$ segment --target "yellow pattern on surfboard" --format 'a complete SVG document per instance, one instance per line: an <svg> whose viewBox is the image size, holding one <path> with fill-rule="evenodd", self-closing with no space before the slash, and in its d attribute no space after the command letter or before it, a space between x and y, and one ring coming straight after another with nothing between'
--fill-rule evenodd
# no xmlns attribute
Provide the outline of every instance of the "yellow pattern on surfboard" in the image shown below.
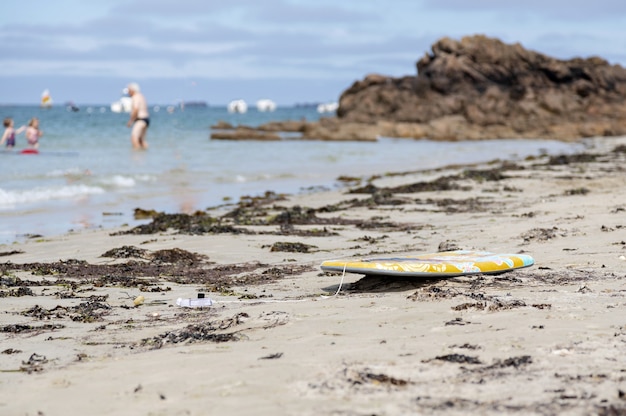
<svg viewBox="0 0 626 416"><path fill-rule="evenodd" d="M370 275L395 275L433 277L446 277L477 274L496 274L520 268L532 266L534 262L533 257L523 254L499 254L483 251L458 250L454 251L432 253L413 256L399 257L376 258L356 260L334 260L324 261L320 266L322 270L327 271L355 273Z"/></svg>

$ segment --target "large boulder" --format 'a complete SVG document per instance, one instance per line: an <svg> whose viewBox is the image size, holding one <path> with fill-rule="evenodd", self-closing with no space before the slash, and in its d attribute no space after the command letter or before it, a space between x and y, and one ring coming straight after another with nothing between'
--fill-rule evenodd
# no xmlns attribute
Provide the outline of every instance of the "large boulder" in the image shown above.
<svg viewBox="0 0 626 416"><path fill-rule="evenodd" d="M443 38L432 45L432 53L424 55L417 63L417 75L396 78L379 75L370 75L356 82L341 95L337 115L339 124L351 125L358 123L377 126L374 134L452 140L521 137L554 138L563 140L602 135L626 135L626 69L597 57L583 59L559 60L524 48L519 44L506 44L497 39L478 35L463 38L459 41Z"/></svg>

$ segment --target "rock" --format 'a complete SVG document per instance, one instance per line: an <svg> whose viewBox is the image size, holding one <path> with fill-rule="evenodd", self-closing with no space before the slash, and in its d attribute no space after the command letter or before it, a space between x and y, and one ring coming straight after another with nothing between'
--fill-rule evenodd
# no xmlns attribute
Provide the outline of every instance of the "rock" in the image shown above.
<svg viewBox="0 0 626 416"><path fill-rule="evenodd" d="M282 139L280 133L302 133L306 129L307 121L293 121L287 120L267 123L258 127L240 126L234 126L227 122L223 121L218 121L215 125L211 126L211 139L220 140L253 140L276 141Z"/></svg>
<svg viewBox="0 0 626 416"><path fill-rule="evenodd" d="M303 132L307 124L306 120L298 121L294 121L289 120L285 121L277 121L271 122L261 125L258 129L263 131L280 132Z"/></svg>
<svg viewBox="0 0 626 416"><path fill-rule="evenodd" d="M243 126L238 126L236 128L212 131L210 137L214 140L245 140L268 141L277 141L282 139L279 134Z"/></svg>
<svg viewBox="0 0 626 416"><path fill-rule="evenodd" d="M379 130L375 125L341 121L336 118L322 118L319 122L307 124L303 132L302 138L310 140L322 140L353 141L377 141Z"/></svg>
<svg viewBox="0 0 626 416"><path fill-rule="evenodd" d="M506 44L497 39L479 35L463 38L459 41L448 38L439 39L416 64L418 75L395 78L377 74L371 74L353 84L341 94L336 117L321 118L318 122L294 121L268 123L257 128L234 127L222 122L215 126L223 130L213 132L211 138L237 140L280 140L280 132L300 133L302 139L374 141L382 136L406 138L428 138L432 140L471 140L509 138L542 138L568 141L584 137L626 135L626 69L597 57L560 60L523 48L520 44Z"/></svg>
<svg viewBox="0 0 626 416"><path fill-rule="evenodd" d="M224 130L233 129L234 127L233 125L227 122L221 120L216 123L216 124L211 126L212 129L220 130Z"/></svg>
<svg viewBox="0 0 626 416"><path fill-rule="evenodd" d="M417 62L418 75L395 78L371 74L356 82L341 95L337 115L342 123L378 124L381 135L400 130L407 135L411 130L416 136L442 140L485 139L508 137L529 137L571 140L592 135L626 135L626 70L618 65L611 65L601 58L559 60L525 49L519 44L510 45L481 35L462 38L460 42L445 37L432 45L432 54L427 54ZM394 123L404 125L400 129L391 127ZM407 128L411 123L418 126Z"/></svg>

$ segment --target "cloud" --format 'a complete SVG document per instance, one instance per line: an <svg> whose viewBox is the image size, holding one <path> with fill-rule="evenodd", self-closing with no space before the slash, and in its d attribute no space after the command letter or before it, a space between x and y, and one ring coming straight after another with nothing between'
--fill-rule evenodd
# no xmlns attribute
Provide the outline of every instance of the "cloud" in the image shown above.
<svg viewBox="0 0 626 416"><path fill-rule="evenodd" d="M183 79L187 77L208 80L242 79L263 81L276 78L319 80L355 80L371 73L399 76L416 74L415 64L436 40L444 36L455 38L480 33L511 43L518 42L530 49L563 59L598 55L612 62L626 62L625 46L626 2L599 0L594 3L554 1L438 0L343 0L232 0L228 2L212 0L110 0L106 2L84 2L80 0L31 1L11 10L5 5L18 2L0 2L0 76L7 78L28 75L43 77L71 75L85 77L111 76L138 79Z"/></svg>
<svg viewBox="0 0 626 416"><path fill-rule="evenodd" d="M552 1L540 0L511 1L491 0L477 0L473 1L459 0L423 0L424 8L432 10L442 10L452 12L487 12L501 14L531 15L540 18L552 19L562 21L589 21L590 19L607 20L623 19L626 14L626 2L619 0L597 0L593 1L583 0L556 0Z"/></svg>

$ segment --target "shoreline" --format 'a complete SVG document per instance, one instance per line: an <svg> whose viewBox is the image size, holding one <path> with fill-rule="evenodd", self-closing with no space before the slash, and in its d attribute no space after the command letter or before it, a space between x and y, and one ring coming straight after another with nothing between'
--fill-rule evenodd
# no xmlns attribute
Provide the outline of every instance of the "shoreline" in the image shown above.
<svg viewBox="0 0 626 416"><path fill-rule="evenodd" d="M278 143L263 143L264 154L256 158L270 157L277 152L286 151L309 156L294 156L296 161L277 158L275 167L268 170L263 168L224 171L217 169L206 182L198 179L207 173L174 166L175 174L153 175L151 180L141 179L127 173L119 177L100 173L87 175L76 174L66 175L68 183L60 188L47 186L37 189L16 190L10 195L18 200L25 194L35 197L58 193L66 194L66 198L27 202L14 208L6 205L0 215L4 220L0 228L0 244L26 240L30 238L40 239L72 231L80 232L91 229L110 229L127 224L136 225L143 223L134 219L133 212L135 208L174 212L192 213L198 210L211 210L226 205L233 207L242 196L258 196L267 191L297 195L322 189L335 189L343 187L347 174L350 178L367 180L373 172L378 175L401 170L431 170L444 165L478 163L496 159L518 160L532 155L569 153L585 150L585 140L574 144L545 140L507 139L460 143L405 139L381 138L378 144L348 143L324 143L316 154L315 146L306 142ZM130 195L124 187L107 191L106 184L112 181L123 184L127 181L135 184ZM243 146L238 142L229 151L240 152ZM94 194L81 194L86 186ZM149 160L159 159L159 154L151 154ZM245 160L244 167L253 161Z"/></svg>
<svg viewBox="0 0 626 416"><path fill-rule="evenodd" d="M251 201L209 233L178 234L170 230L147 234L111 234L111 230L89 230L0 247L3 271L3 352L0 356L0 409L7 414L121 413L166 414L242 413L267 414L405 414L530 413L609 414L626 411L625 290L626 245L621 234L626 226L626 190L623 186L625 153L626 137L596 138L582 155L569 157L543 156L510 163L503 161L376 177L358 193L331 191ZM328 259L426 253L448 248L527 253L536 260L532 267L493 276L484 275L434 280L372 277L321 273L319 263ZM200 291L215 302L209 309L177 308L175 299L194 297Z"/></svg>

